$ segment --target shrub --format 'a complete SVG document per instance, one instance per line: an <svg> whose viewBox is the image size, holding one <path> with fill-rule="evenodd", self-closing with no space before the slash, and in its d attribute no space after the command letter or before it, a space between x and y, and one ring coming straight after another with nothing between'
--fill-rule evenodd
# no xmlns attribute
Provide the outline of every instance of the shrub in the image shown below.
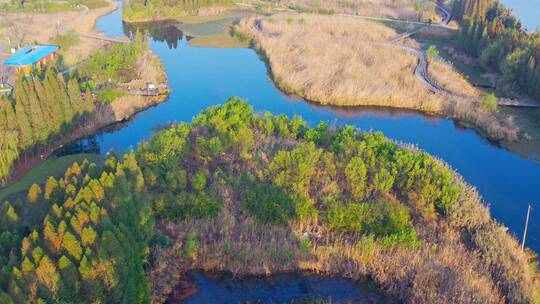
<svg viewBox="0 0 540 304"><path fill-rule="evenodd" d="M191 182L192 188L196 191L200 192L201 191L206 187L207 182L207 178L208 172L205 170L201 169L196 172L196 173L192 178Z"/></svg>
<svg viewBox="0 0 540 304"><path fill-rule="evenodd" d="M438 56L439 56L439 52L435 45L432 45L427 49L426 56L428 62L432 60L434 58Z"/></svg>
<svg viewBox="0 0 540 304"><path fill-rule="evenodd" d="M483 96L481 101L480 108L486 111L497 112L498 112L498 108L497 97L492 93Z"/></svg>
<svg viewBox="0 0 540 304"><path fill-rule="evenodd" d="M58 35L54 38L53 43L59 46L62 51L67 51L72 47L78 45L80 42L80 38L77 33L73 30L69 30L65 35Z"/></svg>
<svg viewBox="0 0 540 304"><path fill-rule="evenodd" d="M408 210L405 206L397 202L391 202L383 200L366 203L356 203L344 204L334 203L330 205L326 213L326 220L329 226L332 230L370 234L377 236L381 236L398 235L411 228L410 218Z"/></svg>
<svg viewBox="0 0 540 304"><path fill-rule="evenodd" d="M313 245L312 241L308 238L302 239L299 245L299 249L301 253L305 255L309 253L310 253L311 249Z"/></svg>
<svg viewBox="0 0 540 304"><path fill-rule="evenodd" d="M199 245L198 239L197 236L197 231L193 229L189 231L187 238L184 245L184 251L185 255L192 259L196 259L197 257L197 253Z"/></svg>
<svg viewBox="0 0 540 304"><path fill-rule="evenodd" d="M367 204L354 204L342 205L338 203L332 203L329 207L325 214L326 221L329 228L336 231L351 232L364 233L364 223L367 219Z"/></svg>
<svg viewBox="0 0 540 304"><path fill-rule="evenodd" d="M287 221L295 216L295 211L293 199L281 188L267 183L259 183L249 182L246 188L247 190L243 197L243 206L262 223L269 223L277 225L282 225L287 223Z"/></svg>
<svg viewBox="0 0 540 304"><path fill-rule="evenodd" d="M155 199L154 204L154 210L158 215L170 220L198 219L211 218L215 217L218 213L222 205L222 200L204 191L200 192L190 193L182 192L176 195L165 194Z"/></svg>
<svg viewBox="0 0 540 304"><path fill-rule="evenodd" d="M114 88L109 88L100 91L97 96L97 100L102 104L108 104L115 100L116 99L127 95L128 94L124 91L120 89Z"/></svg>

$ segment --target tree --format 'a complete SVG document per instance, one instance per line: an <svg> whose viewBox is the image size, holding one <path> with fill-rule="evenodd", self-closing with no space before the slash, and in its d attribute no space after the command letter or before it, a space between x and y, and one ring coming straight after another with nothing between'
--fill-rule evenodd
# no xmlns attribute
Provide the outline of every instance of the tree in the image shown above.
<svg viewBox="0 0 540 304"><path fill-rule="evenodd" d="M59 185L57 181L54 177L53 178L52 176L47 179L44 190L44 196L45 200L50 201L58 201L61 199L61 195Z"/></svg>
<svg viewBox="0 0 540 304"><path fill-rule="evenodd" d="M82 248L79 241L71 232L67 231L64 235L63 238L62 245L64 249L74 260L79 261L81 258L83 251L82 253Z"/></svg>
<svg viewBox="0 0 540 304"><path fill-rule="evenodd" d="M427 61L430 62L434 59L433 58L437 57L439 56L439 52L436 47L437 46L431 45L427 50L426 55Z"/></svg>
<svg viewBox="0 0 540 304"><path fill-rule="evenodd" d="M5 178L9 176L13 168L13 164L19 155L18 144L18 135L15 131L2 130L0 127L0 182Z"/></svg>
<svg viewBox="0 0 540 304"><path fill-rule="evenodd" d="M362 200L365 196L367 177L367 170L366 166L363 161L361 157L353 157L349 162L345 170L345 174L347 178L352 198L356 200Z"/></svg>
<svg viewBox="0 0 540 304"><path fill-rule="evenodd" d="M492 92L491 94L487 94L483 96L481 102L480 106L482 110L496 112L498 111L498 107L497 98Z"/></svg>
<svg viewBox="0 0 540 304"><path fill-rule="evenodd" d="M39 203L41 199L41 197L42 191L40 186L36 184L33 184L30 188L27 195L27 199L29 203L35 205Z"/></svg>
<svg viewBox="0 0 540 304"><path fill-rule="evenodd" d="M39 261L39 265L36 269L36 275L40 283L44 284L51 293L53 295L57 293L59 289L60 276L53 261L46 255Z"/></svg>
<svg viewBox="0 0 540 304"><path fill-rule="evenodd" d="M95 231L92 227L88 226L88 227L83 228L81 238L82 244L87 247L92 246L94 243L96 239L97 235Z"/></svg>

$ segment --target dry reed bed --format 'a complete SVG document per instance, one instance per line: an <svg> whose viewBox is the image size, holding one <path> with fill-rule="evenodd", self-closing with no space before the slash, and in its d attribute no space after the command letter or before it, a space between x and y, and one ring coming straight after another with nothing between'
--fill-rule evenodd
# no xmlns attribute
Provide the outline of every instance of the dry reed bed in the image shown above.
<svg viewBox="0 0 540 304"><path fill-rule="evenodd" d="M452 93L456 95L465 96L470 96L479 97L479 91L475 88L460 74L448 63L437 60L432 60L429 64L428 69L429 77L438 85L446 91Z"/></svg>
<svg viewBox="0 0 540 304"><path fill-rule="evenodd" d="M424 84L415 77L414 72L418 61L416 57L391 45L387 41L398 34L395 31L381 24L359 19L336 16L328 16L308 14L289 14L283 13L268 17L251 17L243 19L235 28L235 32L252 40L253 45L261 55L267 59L271 75L277 86L284 91L316 102L341 106L371 105L413 109L426 112L439 114L455 119L461 120L493 140L519 140L519 132L512 119L490 112L480 111L477 105L457 96L452 97L430 92ZM435 80L451 91L459 91L460 95L477 94L463 78L451 68L438 64L433 65L436 72Z"/></svg>
<svg viewBox="0 0 540 304"><path fill-rule="evenodd" d="M415 227L424 242L418 250L400 248L384 249L376 245L372 247L359 236L357 240L329 231L316 223L294 224L284 227L258 224L254 219L242 211L236 199L228 200L216 218L211 220L185 221L178 223L163 223L160 229L175 241L171 247L155 251L150 274L152 303L163 303L187 270L198 269L209 271L227 271L239 276L302 271L312 271L327 275L336 275L355 280L369 277L392 298L407 303L505 303L505 297L512 303L533 303L534 283L525 256L519 249L516 241L507 234L502 227L490 220L488 210L482 206L475 190L470 187L462 197L461 203L455 207L448 222L440 220L434 223L416 223ZM195 232L197 243L197 253L188 256L184 245L189 234ZM306 235L319 235L307 251L300 249Z"/></svg>
<svg viewBox="0 0 540 304"><path fill-rule="evenodd" d="M303 16L283 14L267 18L254 17L242 20L239 26L240 30L249 34L258 44L268 58L272 73L277 84L281 87L308 99L317 101L324 104L349 105L375 105L398 106L409 108L426 108L436 110L431 104L422 102L428 99L430 92L415 77L413 72L417 64L416 57L384 43L392 37L398 35L395 31L383 25L367 21L335 16L301 15Z"/></svg>
<svg viewBox="0 0 540 304"><path fill-rule="evenodd" d="M346 1L336 0L327 0L323 1L313 0L287 0L285 1L275 1L281 4L292 5L297 5L301 7L318 8L342 13L355 14L365 16L382 17L399 19L417 20L417 15L414 9L414 1L410 0L394 1L396 0L350 0Z"/></svg>

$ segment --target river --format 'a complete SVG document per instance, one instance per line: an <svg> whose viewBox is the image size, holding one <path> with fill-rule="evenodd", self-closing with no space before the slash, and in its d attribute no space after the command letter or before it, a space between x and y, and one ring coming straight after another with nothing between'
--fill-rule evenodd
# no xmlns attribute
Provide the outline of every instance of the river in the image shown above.
<svg viewBox="0 0 540 304"><path fill-rule="evenodd" d="M188 39L175 27L168 24L154 31L149 47L161 58L170 82L171 94L166 102L142 112L126 123L107 129L94 136L78 141L59 153L68 153L71 147L89 146L91 151L104 154L112 149L118 152L128 151L142 141L149 138L153 132L171 123L190 120L203 109L223 102L231 96L246 97L258 112L269 111L274 114L300 115L313 126L324 120L337 125L350 124L365 130L381 131L394 140L412 143L446 161L480 191L495 218L506 225L520 240L523 230L527 203L534 202L540 207L540 164L524 159L488 142L472 130L460 127L450 120L425 115L412 111L376 108L338 108L318 105L290 97L279 91L268 78L267 68L252 49L242 48L231 49L194 47L188 44ZM254 299L275 300L280 302L312 297L334 298L343 301L351 300L362 303L371 302L371 291L349 281L330 278L310 278L302 275L276 276L239 281L198 273L189 276L199 286L199 290L187 303L231 302L250 301ZM110 36L125 35L120 12L119 10L101 18L97 22L98 29ZM540 252L540 212L533 210L527 241L527 245Z"/></svg>
<svg viewBox="0 0 540 304"><path fill-rule="evenodd" d="M89 139L102 154L110 150L127 151L141 141L149 138L154 130L173 122L189 121L198 113L209 106L222 103L231 96L246 97L258 112L269 111L274 114L300 115L312 125L324 120L338 125L351 124L365 130L376 130L395 140L412 143L446 161L470 183L476 186L491 209L492 216L507 226L521 240L528 202L540 206L540 164L524 159L487 141L472 130L459 127L451 120L423 115L416 112L390 109L356 108L337 108L318 105L289 97L278 90L269 79L267 68L252 49L244 48L227 49L192 47L187 42L187 38L173 28L161 29L161 35L150 41L151 48L162 60L170 83L171 94L167 102L142 112L126 123L111 130L103 131ZM120 10L98 19L97 28L108 35L115 36L124 34ZM540 249L540 212L533 210L526 244L539 253Z"/></svg>

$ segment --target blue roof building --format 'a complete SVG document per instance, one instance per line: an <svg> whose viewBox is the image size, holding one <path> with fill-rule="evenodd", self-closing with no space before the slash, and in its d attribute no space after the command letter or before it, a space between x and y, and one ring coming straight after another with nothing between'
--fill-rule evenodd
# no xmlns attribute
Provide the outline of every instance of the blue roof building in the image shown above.
<svg viewBox="0 0 540 304"><path fill-rule="evenodd" d="M59 49L59 47L54 45L35 45L31 46L26 46L20 49L11 56L4 61L4 64L16 67L19 74L28 75L33 68L40 67L49 63L53 61L57 58L57 52Z"/></svg>

